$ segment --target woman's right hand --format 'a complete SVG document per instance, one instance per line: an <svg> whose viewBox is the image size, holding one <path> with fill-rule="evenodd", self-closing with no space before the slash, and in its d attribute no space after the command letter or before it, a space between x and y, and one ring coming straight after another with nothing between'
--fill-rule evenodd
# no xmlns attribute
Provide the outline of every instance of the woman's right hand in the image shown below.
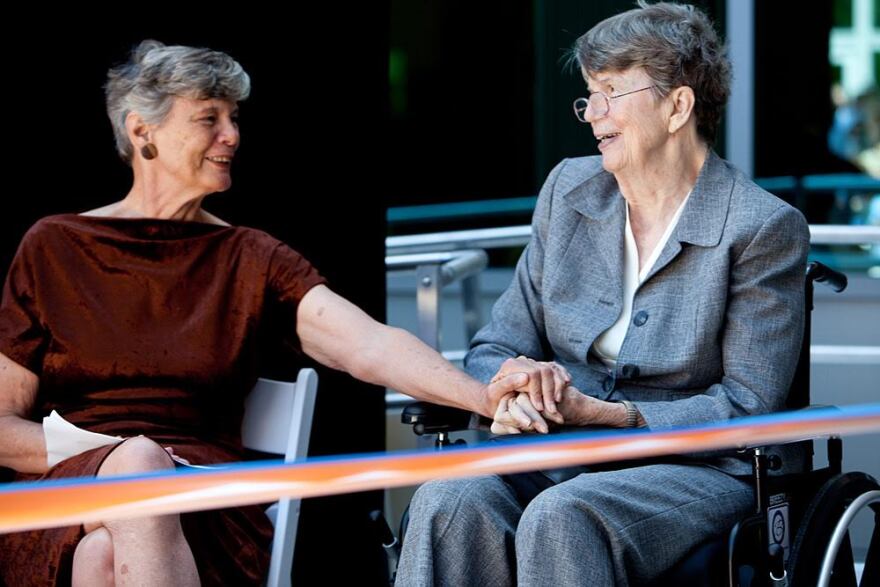
<svg viewBox="0 0 880 587"><path fill-rule="evenodd" d="M564 389L571 383L571 376L564 367L554 362L537 361L524 356L505 360L492 379L492 383L514 373L525 373L529 376L527 385L517 391L528 393L531 406L548 415L554 415L558 414L556 403L562 402Z"/></svg>

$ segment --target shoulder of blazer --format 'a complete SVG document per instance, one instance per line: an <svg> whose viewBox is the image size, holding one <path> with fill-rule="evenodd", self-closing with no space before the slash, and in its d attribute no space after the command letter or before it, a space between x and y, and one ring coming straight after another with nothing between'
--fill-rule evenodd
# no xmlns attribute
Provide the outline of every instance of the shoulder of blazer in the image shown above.
<svg viewBox="0 0 880 587"><path fill-rule="evenodd" d="M759 230L770 217L779 212L798 219L794 222L807 224L801 212L783 200L754 183L749 177L734 167L730 166L734 180L734 188L731 193L730 210L728 223L730 227L737 226L749 233L753 233Z"/></svg>
<svg viewBox="0 0 880 587"><path fill-rule="evenodd" d="M619 193L616 180L612 174L602 168L601 156L584 157L566 159L560 165L560 169L554 187L554 199L560 199L573 209L585 216L598 219L603 218L613 211L614 196Z"/></svg>
<svg viewBox="0 0 880 587"><path fill-rule="evenodd" d="M556 182L556 192L560 195L564 194L602 174L610 175L603 169L601 156L586 156L588 157L568 158L563 160Z"/></svg>

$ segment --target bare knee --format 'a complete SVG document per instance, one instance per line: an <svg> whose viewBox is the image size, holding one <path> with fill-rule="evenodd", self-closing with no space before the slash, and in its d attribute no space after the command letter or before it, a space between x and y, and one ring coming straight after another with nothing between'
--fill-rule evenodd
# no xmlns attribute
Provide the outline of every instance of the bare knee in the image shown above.
<svg viewBox="0 0 880 587"><path fill-rule="evenodd" d="M88 533L78 544L74 554L72 576L72 586L114 585L114 562L113 541L110 533L107 529L102 527Z"/></svg>
<svg viewBox="0 0 880 587"><path fill-rule="evenodd" d="M106 476L142 473L174 469L174 464L165 449L148 438L140 436L127 439L113 450L98 470L98 477ZM160 535L173 536L180 532L179 515L154 516L127 520L104 520L90 524L84 524L84 529L90 535L95 528L104 527L114 538L119 537L119 532L124 532L126 537L132 530L139 534L160 532Z"/></svg>
<svg viewBox="0 0 880 587"><path fill-rule="evenodd" d="M102 476L166 470L174 468L174 464L166 450L155 442L143 436L129 438L111 452L99 469L98 476Z"/></svg>

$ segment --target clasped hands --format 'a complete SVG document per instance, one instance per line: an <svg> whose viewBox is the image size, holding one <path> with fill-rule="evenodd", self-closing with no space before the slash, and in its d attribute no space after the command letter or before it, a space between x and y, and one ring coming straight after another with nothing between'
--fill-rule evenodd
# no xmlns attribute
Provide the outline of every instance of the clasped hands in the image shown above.
<svg viewBox="0 0 880 587"><path fill-rule="evenodd" d="M545 433L549 432L549 423L578 425L582 420L585 404L592 400L571 385L571 375L564 367L554 362L538 361L522 356L506 360L490 382L494 383L510 376L525 374L528 378L527 382L502 396L498 402L491 428L493 434L518 434L524 431Z"/></svg>

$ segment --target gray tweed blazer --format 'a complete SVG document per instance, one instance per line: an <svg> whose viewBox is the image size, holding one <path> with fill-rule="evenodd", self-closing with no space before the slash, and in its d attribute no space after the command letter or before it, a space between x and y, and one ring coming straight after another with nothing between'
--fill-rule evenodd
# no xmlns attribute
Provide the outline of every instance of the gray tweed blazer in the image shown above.
<svg viewBox="0 0 880 587"><path fill-rule="evenodd" d="M468 373L487 382L507 358L522 355L565 365L580 391L604 400L629 399L635 404L651 429L706 423L780 410L784 405L801 344L804 318L804 272L809 243L808 226L800 212L757 186L739 171L710 151L678 223L648 277L635 294L631 321L614 370L610 370L589 351L595 339L615 322L623 307L622 267L624 250L625 204L613 175L603 170L599 156L564 160L553 169L541 191L532 222L532 238L518 262L512 283L495 304L490 323L476 334L464 364ZM748 474L749 466L740 460L725 459L716 465L733 474Z"/></svg>

